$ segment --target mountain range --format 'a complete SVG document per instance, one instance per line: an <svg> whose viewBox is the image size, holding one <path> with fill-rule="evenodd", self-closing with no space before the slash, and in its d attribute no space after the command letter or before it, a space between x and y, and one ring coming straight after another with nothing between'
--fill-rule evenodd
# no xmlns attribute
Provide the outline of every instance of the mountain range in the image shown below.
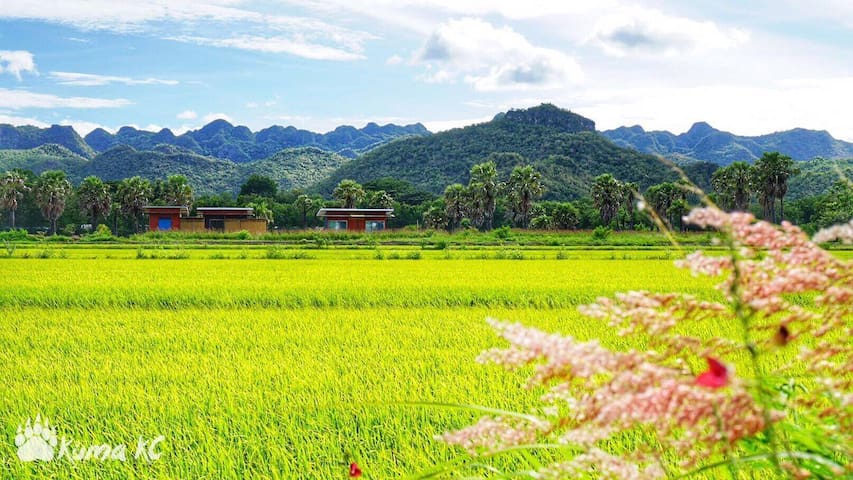
<svg viewBox="0 0 853 480"><path fill-rule="evenodd" d="M663 156L678 161L695 159L725 165L738 161L752 162L768 151L779 151L799 161L809 160L819 157L832 159L853 157L853 144L833 138L828 132L804 129L800 128L758 136L741 136L715 129L706 122L698 122L693 124L687 132L677 135L667 131L646 131L639 125L600 132L619 146L636 149L641 152Z"/></svg>
<svg viewBox="0 0 853 480"><path fill-rule="evenodd" d="M755 160L763 151L778 150L797 159L849 157L845 160L819 160L800 162L802 174L792 179L790 196L825 191L837 177L836 165L849 172L853 169L853 144L834 139L828 133L799 129L756 137L743 137L720 131L701 121L681 135L657 131L648 132L638 126L599 132L593 120L549 104L497 114L491 121L432 134L420 124L406 126L369 124L361 129L343 126L325 134L275 126L255 132L219 119L199 129L176 136L170 131L150 132L124 126L114 134L99 129L82 138L69 126L53 126L48 128L0 126L0 172L15 168L28 169L37 174L50 169L64 170L75 183L90 174L110 181L138 175L150 179L163 179L170 174L185 174L198 194L236 193L249 174L261 174L276 180L281 189L301 189L329 194L341 179L351 178L363 183L393 178L407 182L414 188L439 195L449 183L467 183L471 166L487 159L495 160L501 178L505 180L514 166L530 163L540 172L547 191L544 199L565 200L587 196L593 178L602 173L611 173L622 181L635 182L642 188L678 177L661 162L660 155L676 160L699 186L708 190L710 177L715 169L736 160Z"/></svg>
<svg viewBox="0 0 853 480"><path fill-rule="evenodd" d="M201 155L225 159L240 163L267 158L282 149L300 147L315 147L349 158L353 158L384 143L401 137L428 135L429 131L420 123L403 126L393 124L381 125L372 122L360 129L350 126L340 126L332 131L321 134L292 127L272 126L254 133L246 126L235 126L225 120L217 119L197 130L193 130L177 135L165 128L157 132L140 130L130 126L123 126L114 134L100 128L94 130L82 138L69 126L54 125L47 128L28 126L17 127L5 124L0 125L0 149L31 149L46 144L60 145L78 155L89 159L116 146L125 145L138 150L150 150L159 145L171 145Z"/></svg>

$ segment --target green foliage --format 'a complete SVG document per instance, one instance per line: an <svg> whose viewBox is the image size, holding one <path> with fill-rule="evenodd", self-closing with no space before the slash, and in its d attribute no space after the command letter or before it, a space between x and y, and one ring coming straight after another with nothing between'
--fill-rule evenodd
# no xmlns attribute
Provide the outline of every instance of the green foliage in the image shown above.
<svg viewBox="0 0 853 480"><path fill-rule="evenodd" d="M676 174L664 166L657 158L619 147L592 131L565 130L555 127L555 122L538 123L499 117L493 121L423 137L403 139L383 145L344 165L329 178L318 185L320 192L330 193L340 180L348 178L363 182L390 176L408 182L434 193L441 193L448 184L468 184L471 168L493 154L513 151L527 162L507 157L495 160L498 176L506 178L514 167L528 163L542 175L542 182L546 189L545 199L570 200L587 195L593 178L601 173L610 173L620 180L637 182L642 189L654 184L677 178Z"/></svg>
<svg viewBox="0 0 853 480"><path fill-rule="evenodd" d="M332 193L333 197L341 201L343 208L354 208L358 202L362 200L365 196L365 192L362 186L354 180L349 179L345 179L340 181Z"/></svg>
<svg viewBox="0 0 853 480"><path fill-rule="evenodd" d="M596 227L593 231L592 236L593 241L598 242L603 242L607 241L613 231L608 227L601 225Z"/></svg>
<svg viewBox="0 0 853 480"><path fill-rule="evenodd" d="M258 174L251 174L248 178L240 187L240 195L254 195L271 198L275 196L278 191L278 186L275 180L269 177Z"/></svg>

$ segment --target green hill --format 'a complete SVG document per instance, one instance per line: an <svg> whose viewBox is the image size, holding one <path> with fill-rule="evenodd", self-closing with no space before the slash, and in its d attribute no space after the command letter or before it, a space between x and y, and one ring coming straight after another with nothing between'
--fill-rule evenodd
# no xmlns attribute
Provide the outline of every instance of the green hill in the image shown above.
<svg viewBox="0 0 853 480"><path fill-rule="evenodd" d="M853 158L841 159L824 159L820 158L796 164L801 173L789 179L788 192L786 198L794 199L826 193L832 185L840 179L839 171L847 179L853 181Z"/></svg>
<svg viewBox="0 0 853 480"><path fill-rule="evenodd" d="M306 188L326 178L333 172L350 160L342 156L314 147L284 149L265 159L239 164L239 178L235 185L240 186L250 174L260 174L276 180L280 189Z"/></svg>
<svg viewBox="0 0 853 480"><path fill-rule="evenodd" d="M547 188L545 199L574 199L586 195L593 177L603 173L611 173L620 180L637 182L643 189L653 184L675 179L676 175L654 156L619 147L594 131L594 122L574 113L547 104L525 110L514 110L497 116L492 121L422 137L396 140L375 149L343 166L314 188L328 194L341 179L350 178L363 183L378 178L391 177L407 181L434 193L440 193L449 183L467 183L471 166L484 160L491 154L509 152L520 154L540 172ZM505 179L513 167L519 164L517 156L501 155L495 160L500 174ZM703 164L690 167L692 171L704 173ZM696 178L700 185L707 185L707 178Z"/></svg>
<svg viewBox="0 0 853 480"><path fill-rule="evenodd" d="M89 161L58 144L47 144L27 150L0 150L0 172L16 169L29 170L39 174L46 170L62 170L68 172L73 172L83 167Z"/></svg>
<svg viewBox="0 0 853 480"><path fill-rule="evenodd" d="M71 126L53 125L47 128L41 128L33 126L15 126L7 124L0 124L0 149L32 149L47 144L56 144L64 147L78 155L88 158L94 157L94 151L76 132Z"/></svg>

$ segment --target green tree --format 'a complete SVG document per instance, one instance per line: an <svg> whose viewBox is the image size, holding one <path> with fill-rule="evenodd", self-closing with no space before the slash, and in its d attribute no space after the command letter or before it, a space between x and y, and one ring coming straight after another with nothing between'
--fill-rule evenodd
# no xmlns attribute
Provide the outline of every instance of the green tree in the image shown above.
<svg viewBox="0 0 853 480"><path fill-rule="evenodd" d="M15 229L16 225L16 212L19 206L19 202L23 197L25 193L31 190L26 183L25 177L18 172L14 171L7 171L0 179L0 204L6 210L10 212L11 229Z"/></svg>
<svg viewBox="0 0 853 480"><path fill-rule="evenodd" d="M80 210L90 218L92 225L96 226L99 215L105 218L109 215L112 205L112 196L110 192L109 186L96 176L88 176L82 181L77 190L77 197Z"/></svg>
<svg viewBox="0 0 853 480"><path fill-rule="evenodd" d="M554 224L556 228L566 230L575 229L579 223L580 217L578 209L571 204L572 203L561 203L554 208L553 215Z"/></svg>
<svg viewBox="0 0 853 480"><path fill-rule="evenodd" d="M472 204L476 206L477 212L475 216L481 220L483 230L491 230L493 224L493 220L499 188L497 177L496 165L494 161L488 161L473 166L470 171L470 178L468 188L470 196L472 200Z"/></svg>
<svg viewBox="0 0 853 480"><path fill-rule="evenodd" d="M392 208L394 203L394 199L386 190L369 191L365 193L366 204L367 208Z"/></svg>
<svg viewBox="0 0 853 480"><path fill-rule="evenodd" d="M447 223L444 212L444 209L434 204L424 211L423 216L424 225L426 228L439 229L443 229Z"/></svg>
<svg viewBox="0 0 853 480"><path fill-rule="evenodd" d="M294 209L300 214L302 221L302 228L307 230L308 222L308 215L314 211L315 202L308 195L302 194L296 198L293 204Z"/></svg>
<svg viewBox="0 0 853 480"><path fill-rule="evenodd" d="M777 221L775 200L778 198L780 202L780 219L784 219L784 197L787 192L787 182L789 178L799 172L791 158L778 152L766 152L754 164L753 184L759 193L759 199L762 204L765 218L775 223Z"/></svg>
<svg viewBox="0 0 853 480"><path fill-rule="evenodd" d="M240 188L240 195L255 195L270 198L274 198L278 191L278 186L274 179L258 174L251 174Z"/></svg>
<svg viewBox="0 0 853 480"><path fill-rule="evenodd" d="M445 214L447 221L447 230L453 231L459 228L465 213L466 195L466 190L464 186L458 183L447 186L444 192Z"/></svg>
<svg viewBox="0 0 853 480"><path fill-rule="evenodd" d="M528 165L523 167L517 166L511 172L509 180L506 185L509 199L510 214L514 223L518 226L525 228L529 225L530 219L530 211L533 205L533 201L541 196L544 192L544 187L541 181L541 175L534 170L532 166Z"/></svg>
<svg viewBox="0 0 853 480"><path fill-rule="evenodd" d="M175 206L185 206L189 208L193 205L193 190L187 178L182 175L170 175L167 180L164 186L163 197L165 204Z"/></svg>
<svg viewBox="0 0 853 480"><path fill-rule="evenodd" d="M135 232L139 233L139 217L143 211L143 207L148 203L152 193L152 186L150 182L137 176L131 178L122 180L118 186L117 197L119 203L121 207L121 212L131 218L133 222Z"/></svg>
<svg viewBox="0 0 853 480"><path fill-rule="evenodd" d="M635 218L634 214L635 208L635 202L637 194L639 191L639 185L635 182L626 182L622 184L622 196L623 206L628 217L629 229L634 230Z"/></svg>
<svg viewBox="0 0 853 480"><path fill-rule="evenodd" d="M606 173L595 177L591 191L593 202L595 206L599 211L602 224L608 226L615 217L623 198L623 185L610 174Z"/></svg>
<svg viewBox="0 0 853 480"><path fill-rule="evenodd" d="M745 162L735 162L727 166L720 168L713 173L711 177L711 184L716 193L719 202L723 208L744 211L748 209L750 200L753 174L752 167Z"/></svg>
<svg viewBox="0 0 853 480"><path fill-rule="evenodd" d="M268 225L273 222L274 216L273 212L265 201L260 201L247 204L246 206L253 209L253 213L256 218L265 220Z"/></svg>
<svg viewBox="0 0 853 480"><path fill-rule="evenodd" d="M343 202L343 208L354 208L359 201L364 198L365 194L362 186L354 180L348 179L344 179L337 185L333 192L333 197Z"/></svg>
<svg viewBox="0 0 853 480"><path fill-rule="evenodd" d="M66 202L73 189L64 172L56 170L50 170L42 173L36 181L34 190L36 202L45 218L50 222L51 233L55 235L57 232L56 222L66 208Z"/></svg>
<svg viewBox="0 0 853 480"><path fill-rule="evenodd" d="M672 205L679 200L686 200L686 191L676 183L670 182L665 182L660 184L654 185L647 190L646 195L650 207L656 212L658 216L672 228L675 224L675 219L673 216L676 210L671 209Z"/></svg>

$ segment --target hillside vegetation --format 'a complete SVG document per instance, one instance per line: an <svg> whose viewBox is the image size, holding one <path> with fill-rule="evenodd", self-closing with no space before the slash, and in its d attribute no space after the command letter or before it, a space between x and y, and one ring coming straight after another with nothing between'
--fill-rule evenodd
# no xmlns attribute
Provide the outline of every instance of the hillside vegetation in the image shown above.
<svg viewBox="0 0 853 480"><path fill-rule="evenodd" d="M587 195L593 178L601 173L611 173L620 180L636 182L643 188L661 182L675 179L676 175L655 156L620 147L594 131L594 122L579 115L547 104L522 111L510 111L489 122L422 137L397 140L377 148L344 166L316 187L320 191L328 194L341 179L350 178L363 182L388 176L407 181L434 193L439 193L451 183L467 183L471 167L492 155L501 176L506 176L512 168L523 163L530 163L540 172L547 190L544 198L561 200L574 199ZM708 169L699 163L688 168L698 176ZM697 179L700 184L708 184L705 177ZM507 155L503 153L516 153L520 155Z"/></svg>

